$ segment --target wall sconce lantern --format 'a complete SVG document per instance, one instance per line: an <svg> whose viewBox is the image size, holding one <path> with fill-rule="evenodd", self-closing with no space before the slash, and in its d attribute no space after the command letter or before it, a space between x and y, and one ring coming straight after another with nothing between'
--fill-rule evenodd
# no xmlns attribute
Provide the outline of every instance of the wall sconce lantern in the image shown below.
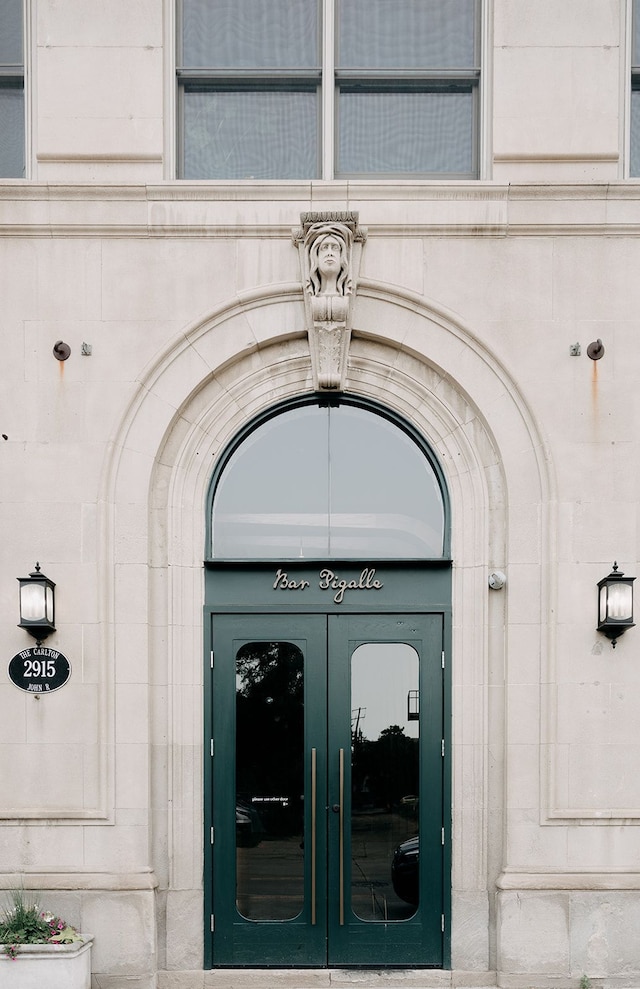
<svg viewBox="0 0 640 989"><path fill-rule="evenodd" d="M56 631L54 623L55 614L54 610L55 606L54 583L40 571L40 566L37 562L35 570L26 578L18 578L19 584L20 606L20 619L19 626L25 630L40 642L50 634Z"/></svg>
<svg viewBox="0 0 640 989"><path fill-rule="evenodd" d="M633 615L633 583L636 577L625 577L623 573L618 570L617 562L614 562L612 571L609 575L598 582L598 622L597 629L612 640L612 647L616 647L616 639L628 629L634 626Z"/></svg>

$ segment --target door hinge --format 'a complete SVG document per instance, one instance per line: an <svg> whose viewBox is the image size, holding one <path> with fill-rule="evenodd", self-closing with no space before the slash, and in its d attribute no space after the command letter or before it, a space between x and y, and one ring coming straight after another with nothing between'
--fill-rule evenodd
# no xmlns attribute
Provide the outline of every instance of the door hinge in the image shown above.
<svg viewBox="0 0 640 989"><path fill-rule="evenodd" d="M213 845L215 840L215 831L213 825L210 829L210 844Z"/></svg>
<svg viewBox="0 0 640 989"><path fill-rule="evenodd" d="M215 933L215 918L213 914L210 917L210 929L211 933Z"/></svg>
<svg viewBox="0 0 640 989"><path fill-rule="evenodd" d="M443 913L441 916L441 930L443 934L445 930L445 916Z"/></svg>
<svg viewBox="0 0 640 989"><path fill-rule="evenodd" d="M210 668L213 669L214 667L214 653L212 649L210 652Z"/></svg>
<svg viewBox="0 0 640 989"><path fill-rule="evenodd" d="M441 832L441 843L443 847L445 843L445 831L444 827L442 827Z"/></svg>
<svg viewBox="0 0 640 989"><path fill-rule="evenodd" d="M441 666L444 671L445 668L445 656L444 649L441 653Z"/></svg>
<svg viewBox="0 0 640 989"><path fill-rule="evenodd" d="M210 741L210 757L214 757L215 750L215 746L214 741L212 738Z"/></svg>
<svg viewBox="0 0 640 989"><path fill-rule="evenodd" d="M441 741L441 756L444 757L445 753L445 741L443 738Z"/></svg>

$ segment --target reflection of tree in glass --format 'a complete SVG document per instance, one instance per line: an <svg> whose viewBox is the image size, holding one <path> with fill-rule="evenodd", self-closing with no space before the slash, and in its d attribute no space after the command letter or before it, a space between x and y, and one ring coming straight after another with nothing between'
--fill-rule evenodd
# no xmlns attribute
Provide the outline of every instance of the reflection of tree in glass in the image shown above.
<svg viewBox="0 0 640 989"><path fill-rule="evenodd" d="M236 663L236 787L238 800L253 806L259 811L263 825L269 833L299 833L302 820L304 716L303 656L299 648L287 642L253 642L245 645L237 652Z"/></svg>
<svg viewBox="0 0 640 989"><path fill-rule="evenodd" d="M378 741L371 741L363 737L360 732L352 738L353 756L353 773L352 780L354 809L392 808L399 805L402 796L418 793L419 771L419 761L418 740L407 736L399 725L391 725L381 731Z"/></svg>

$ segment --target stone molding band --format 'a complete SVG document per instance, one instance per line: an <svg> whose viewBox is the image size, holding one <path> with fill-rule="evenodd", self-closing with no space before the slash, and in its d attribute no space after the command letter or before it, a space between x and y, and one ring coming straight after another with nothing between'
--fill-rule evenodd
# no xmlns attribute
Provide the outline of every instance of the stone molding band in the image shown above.
<svg viewBox="0 0 640 989"><path fill-rule="evenodd" d="M551 872L547 873L503 872L498 878L496 885L499 891L571 891L590 892L636 890L640 890L640 872L632 872L611 870L606 872Z"/></svg>
<svg viewBox="0 0 640 989"><path fill-rule="evenodd" d="M160 885L153 870L143 870L139 872L118 873L104 872L63 872L57 873L35 872L21 872L17 880L28 890L61 890L90 892L95 890L114 891L155 890ZM10 873L0 874L0 890L10 890L16 887L16 874Z"/></svg>

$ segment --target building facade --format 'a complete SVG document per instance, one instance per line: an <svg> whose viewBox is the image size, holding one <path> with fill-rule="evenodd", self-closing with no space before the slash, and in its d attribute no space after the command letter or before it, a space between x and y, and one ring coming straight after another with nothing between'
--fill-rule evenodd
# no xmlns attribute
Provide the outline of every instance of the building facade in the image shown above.
<svg viewBox="0 0 640 989"><path fill-rule="evenodd" d="M0 684L0 887L36 890L39 902L95 936L91 965L95 986L188 989L255 980L271 985L363 981L440 986L636 986L640 977L640 674L637 629L613 641L598 630L598 582L613 569L635 577L638 568L640 231L633 8L628 0L427 0L423 3L249 2L26 0L1 4L6 51L0 50L0 118L8 138L0 159L0 274L4 363L0 424L2 546L0 627L8 673ZM69 677L55 690L35 653L20 619L16 581L37 563L55 585L55 630L39 643L69 660Z"/></svg>

